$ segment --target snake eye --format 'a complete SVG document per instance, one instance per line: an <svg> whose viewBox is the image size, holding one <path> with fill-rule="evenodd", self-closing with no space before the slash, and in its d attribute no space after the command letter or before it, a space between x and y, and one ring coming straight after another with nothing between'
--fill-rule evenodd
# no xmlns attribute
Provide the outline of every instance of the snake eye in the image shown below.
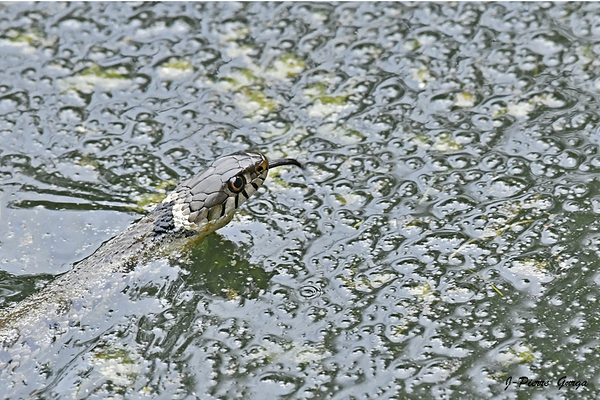
<svg viewBox="0 0 600 400"><path fill-rule="evenodd" d="M236 193L241 191L244 187L245 183L245 179L241 176L235 176L230 179L228 183L228 187L232 192Z"/></svg>

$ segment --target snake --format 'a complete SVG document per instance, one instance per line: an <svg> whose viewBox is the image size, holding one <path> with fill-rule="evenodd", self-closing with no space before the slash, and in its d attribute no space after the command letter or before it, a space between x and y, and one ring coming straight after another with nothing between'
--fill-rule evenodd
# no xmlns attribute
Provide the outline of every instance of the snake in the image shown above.
<svg viewBox="0 0 600 400"><path fill-rule="evenodd" d="M129 272L138 264L149 260L158 253L163 254L186 245L196 246L208 235L230 222L235 212L265 181L271 168L288 165L304 167L297 159L287 158L269 161L263 153L243 152L220 157L205 169L180 183L166 198L144 217L129 226L126 230L101 245L93 254L77 264L69 271L56 279L39 291L0 311L0 346L6 348L12 346L20 337L22 341L39 342L45 338L51 342L67 328L60 324L60 316L68 313L71 318L77 319L88 308L93 306L93 301L83 301L86 296L95 295L96 299L101 298L111 284L108 276Z"/></svg>

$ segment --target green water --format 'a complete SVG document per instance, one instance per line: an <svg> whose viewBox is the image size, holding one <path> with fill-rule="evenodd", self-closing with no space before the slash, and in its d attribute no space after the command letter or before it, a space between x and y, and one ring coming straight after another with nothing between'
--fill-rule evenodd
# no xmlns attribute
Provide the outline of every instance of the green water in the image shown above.
<svg viewBox="0 0 600 400"><path fill-rule="evenodd" d="M51 281L136 220L180 181L224 154L246 150L262 151L270 158L295 157L308 165L305 171L282 167L241 209L230 225L177 259L151 261L125 276L108 277L103 287L125 287L82 311L50 348L29 341L0 351L0 385L3 398L311 399L536 398L598 398L599 388L600 183L600 52L599 5L591 3L1 3L0 10L0 308L21 299ZM520 377L545 384L541 387L518 385ZM560 378L586 386L559 386Z"/></svg>

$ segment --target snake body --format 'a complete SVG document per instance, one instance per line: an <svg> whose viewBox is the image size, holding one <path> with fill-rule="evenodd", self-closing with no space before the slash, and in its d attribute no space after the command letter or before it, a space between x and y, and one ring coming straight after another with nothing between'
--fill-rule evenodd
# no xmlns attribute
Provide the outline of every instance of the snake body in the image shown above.
<svg viewBox="0 0 600 400"><path fill-rule="evenodd" d="M298 161L291 159L276 160L270 163L265 156L259 153L238 153L219 158L205 170L184 181L157 207L139 221L131 225L123 232L105 243L94 253L38 292L0 312L0 346L10 347L21 338L32 346L45 338L51 341L66 328L59 321L62 314L69 313L69 317L76 320L88 308L93 307L94 301L91 297L100 300L113 283L108 277L131 270L136 264L148 260L158 252L168 252L172 248L178 248L187 243L197 244L209 234L227 224L232 218L236 209L260 187L267 177L269 168L282 165L301 165Z"/></svg>

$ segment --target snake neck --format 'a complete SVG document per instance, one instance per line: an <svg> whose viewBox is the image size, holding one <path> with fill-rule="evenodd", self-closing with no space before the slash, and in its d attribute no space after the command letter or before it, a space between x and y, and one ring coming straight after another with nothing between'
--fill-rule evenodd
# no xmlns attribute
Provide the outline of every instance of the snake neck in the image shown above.
<svg viewBox="0 0 600 400"><path fill-rule="evenodd" d="M152 211L140 220L130 226L122 233L106 242L93 254L75 266L75 270L88 268L88 266L93 266L104 265L103 269L108 269L112 272L126 272L135 264L146 261L159 255L164 255L184 247L186 243L191 241L195 245L201 242L207 235L202 232L198 232L175 228L172 210L172 203L161 203Z"/></svg>

